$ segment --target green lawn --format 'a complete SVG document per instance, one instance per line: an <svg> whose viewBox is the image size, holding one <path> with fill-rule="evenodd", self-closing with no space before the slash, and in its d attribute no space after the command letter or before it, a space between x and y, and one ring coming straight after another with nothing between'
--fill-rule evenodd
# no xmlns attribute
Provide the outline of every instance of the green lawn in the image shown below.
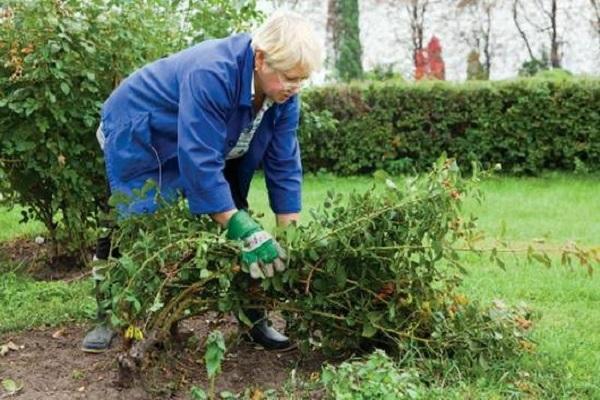
<svg viewBox="0 0 600 400"><path fill-rule="evenodd" d="M32 222L25 224L18 223L22 219L21 213L21 209L17 208L10 210L0 206L0 242L8 240L15 237L24 236L30 236L44 232L42 223Z"/></svg>
<svg viewBox="0 0 600 400"><path fill-rule="evenodd" d="M474 258L468 262L468 274L463 285L464 293L486 302L500 297L510 305L523 301L541 314L533 331L538 344L536 353L522 361L520 366L527 375L523 375L537 388L529 398L563 398L600 399L600 281L597 276L589 277L584 269L577 266L570 270L556 264L549 269L539 265L529 265L521 258L507 258L506 272ZM506 223L506 239L520 244L541 238L551 244L561 244L568 240L573 240L586 246L600 246L600 177L555 174L537 178L493 178L482 183L481 188L485 195L483 204L467 201L466 211L479 217L480 227L493 235L499 234L502 224ZM57 283L34 283L26 278L10 274L0 275L0 332L47 323L51 324L84 319L93 312L88 283L63 284ZM304 210L319 206L329 189L343 192L368 190L373 180L367 177L338 178L330 175L306 176L304 192ZM528 398L520 395L511 395L511 383L485 377L461 387L453 387L438 398ZM40 233L40 226L34 224L18 225L19 212L0 210L0 240L6 240L16 236ZM263 224L272 228L274 220L270 214L263 180L260 176L253 184L250 199L251 208L264 213Z"/></svg>
<svg viewBox="0 0 600 400"><path fill-rule="evenodd" d="M55 282L38 282L11 272L7 272L0 275L0 333L7 331L16 330L43 325L54 326L71 321L78 321L93 317L95 313L95 303L90 295L92 289L91 282L87 281L71 283Z"/></svg>

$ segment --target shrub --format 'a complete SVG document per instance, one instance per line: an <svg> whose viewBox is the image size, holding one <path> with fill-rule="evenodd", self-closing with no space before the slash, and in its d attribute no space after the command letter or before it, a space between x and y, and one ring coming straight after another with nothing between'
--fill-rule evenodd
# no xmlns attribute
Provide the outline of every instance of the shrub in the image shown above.
<svg viewBox="0 0 600 400"><path fill-rule="evenodd" d="M489 80L489 71L486 71L486 68L482 64L480 60L480 53L476 50L471 50L468 55L467 60L467 80Z"/></svg>
<svg viewBox="0 0 600 400"><path fill-rule="evenodd" d="M419 398L418 393L422 385L417 371L411 370L400 370L391 358L382 351L376 351L364 360L347 361L337 366L329 365L325 367L321 376L321 380L327 390L328 398L340 400L410 399Z"/></svg>
<svg viewBox="0 0 600 400"><path fill-rule="evenodd" d="M403 84L391 82L328 86L312 89L303 95L304 107L299 134L305 171L327 170L345 175L371 172L380 168L392 173L419 171L427 169L443 151L456 158L461 166L469 167L472 161L480 161L487 167L500 163L504 171L516 174L537 174L544 170L562 170L573 171L577 165L585 165L591 172L600 169L600 115L594 106L600 102L600 80L575 78L566 80L534 78L503 82L470 82L462 84L452 84L440 82L421 82L417 84Z"/></svg>
<svg viewBox="0 0 600 400"><path fill-rule="evenodd" d="M550 62L547 49L543 44L539 51L540 55L539 58L532 58L523 62L519 70L518 75L523 77L534 76L538 73L542 71L550 69Z"/></svg>
<svg viewBox="0 0 600 400"><path fill-rule="evenodd" d="M573 77L573 75L570 71L563 69L558 68L554 69L546 70L539 71L539 72L535 74L535 77L547 79L568 79Z"/></svg>
<svg viewBox="0 0 600 400"><path fill-rule="evenodd" d="M162 55L169 50L169 42L177 33L167 14L158 12L157 7L126 2L119 7L98 1L80 3L42 0L8 2L0 35L4 56L0 66L0 157L3 161L1 166L8 179L12 200L26 206L26 218L36 218L44 223L56 245L58 241L67 246L66 251L84 250L89 234L88 229L94 227L98 212L98 202L106 193L101 152L95 138L101 103L124 76L138 65Z"/></svg>
<svg viewBox="0 0 600 400"><path fill-rule="evenodd" d="M352 194L346 200L332 191L307 224L277 232L288 251L288 270L262 282L249 280L245 266L238 266L239 243L227 241L220 229L208 217L193 218L184 203L164 207L155 214L133 217L124 222L116 243L124 255L119 259L110 259L98 272L101 304L115 327L121 328L134 347L120 362L129 378L131 366L139 364L152 344L170 339L179 321L208 311L231 312L248 323L243 309L262 308L281 311L286 319L289 332L304 350L316 347L333 354L383 347L392 355L411 355L414 360L455 358L459 366L469 369L480 360L500 360L517 356L523 351L522 343L529 343L518 318L528 322L526 313L509 311L496 318L493 310L471 302L456 291L462 272L457 246L466 247L476 235L474 221L460 217L460 204L475 182L461 179L453 161L441 159L430 174L408 180L402 189L388 179L386 190Z"/></svg>
<svg viewBox="0 0 600 400"><path fill-rule="evenodd" d="M386 81L393 80L399 83L404 82L404 78L401 73L395 71L395 67L394 63L375 64L374 68L369 71L364 73L363 78L366 81Z"/></svg>
<svg viewBox="0 0 600 400"><path fill-rule="evenodd" d="M26 208L24 219L34 218L44 223L55 245L55 251L78 252L82 260L86 258L85 249L100 216L99 203L105 202L106 192L102 155L95 138L101 104L126 75L143 65L205 38L226 35L239 28L245 28L262 15L256 11L254 0L239 7L231 1L180 1L160 0L148 2L97 0L88 1L12 0L5 2L0 15L0 127L0 177L5 177L8 184L0 183L0 192L13 203L19 203Z"/></svg>

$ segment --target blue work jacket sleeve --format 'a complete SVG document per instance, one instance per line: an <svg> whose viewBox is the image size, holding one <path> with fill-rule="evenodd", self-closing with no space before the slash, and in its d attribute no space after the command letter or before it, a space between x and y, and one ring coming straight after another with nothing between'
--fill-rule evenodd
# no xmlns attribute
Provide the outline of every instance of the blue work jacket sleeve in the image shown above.
<svg viewBox="0 0 600 400"><path fill-rule="evenodd" d="M183 186L190 210L194 214L204 214L222 212L235 208L229 185L223 174L225 161L224 156L224 150L226 138L226 120L231 107L231 93L223 78L213 71L201 70L195 70L185 76L180 84L180 98L178 120L178 151L179 165Z"/></svg>
<svg viewBox="0 0 600 400"><path fill-rule="evenodd" d="M263 161L265 175L271 209L277 214L295 213L301 211L301 200L302 170L299 146L296 133L298 129L300 105L299 97L295 95L294 99L285 104L284 109L275 123L274 133L265 153Z"/></svg>

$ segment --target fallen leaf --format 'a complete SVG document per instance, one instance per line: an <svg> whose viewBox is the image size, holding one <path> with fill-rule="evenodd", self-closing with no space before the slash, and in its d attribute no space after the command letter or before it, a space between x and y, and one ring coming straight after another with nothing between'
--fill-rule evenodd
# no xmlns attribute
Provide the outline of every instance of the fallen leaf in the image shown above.
<svg viewBox="0 0 600 400"><path fill-rule="evenodd" d="M532 321L522 317L519 316L515 318L515 321L519 327L523 330L525 330L529 329L532 325L533 324Z"/></svg>
<svg viewBox="0 0 600 400"><path fill-rule="evenodd" d="M11 341L10 341L6 344L10 350L17 351L21 348L15 344ZM20 347L23 348L23 346Z"/></svg>
<svg viewBox="0 0 600 400"><path fill-rule="evenodd" d="M65 328L63 328L58 330L52 334L52 338L57 339L59 339L63 337L64 335Z"/></svg>
<svg viewBox="0 0 600 400"><path fill-rule="evenodd" d="M3 380L2 381L2 385L4 389L7 393L9 395L13 395L20 391L23 387L23 384L19 385L18 383L11 379L5 379Z"/></svg>
<svg viewBox="0 0 600 400"><path fill-rule="evenodd" d="M260 400L264 399L264 395L262 391L259 389L255 389L253 393L252 394L251 399L254 400Z"/></svg>
<svg viewBox="0 0 600 400"><path fill-rule="evenodd" d="M8 342L8 343L1 345L0 346L0 356L5 356L10 350L14 351L18 351L20 349L19 346L18 346L11 341ZM22 345L21 350L23 347Z"/></svg>

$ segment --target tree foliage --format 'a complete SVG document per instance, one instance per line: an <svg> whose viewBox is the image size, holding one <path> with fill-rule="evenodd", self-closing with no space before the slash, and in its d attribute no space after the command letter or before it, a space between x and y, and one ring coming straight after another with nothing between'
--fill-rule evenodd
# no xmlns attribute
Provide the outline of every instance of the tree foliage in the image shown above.
<svg viewBox="0 0 600 400"><path fill-rule="evenodd" d="M440 80L445 80L445 64L442 55L442 48L439 39L434 35L429 42L426 49L417 50L415 65L415 80L431 79Z"/></svg>
<svg viewBox="0 0 600 400"><path fill-rule="evenodd" d="M360 40L359 15L359 11L358 0L336 0L329 3L331 7L335 7L335 22L332 27L337 31L333 34L334 44L334 48L335 66L337 74L342 81L348 81L362 78L363 73L362 64L362 48Z"/></svg>

